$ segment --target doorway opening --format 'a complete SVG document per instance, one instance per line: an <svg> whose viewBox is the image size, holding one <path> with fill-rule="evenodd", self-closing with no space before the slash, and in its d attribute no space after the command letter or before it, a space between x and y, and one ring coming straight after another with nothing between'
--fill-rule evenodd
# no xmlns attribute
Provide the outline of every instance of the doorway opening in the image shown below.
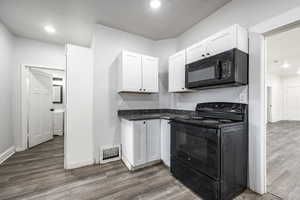
<svg viewBox="0 0 300 200"><path fill-rule="evenodd" d="M65 71L62 69L58 69L47 67L30 66L24 65L22 68L22 142L24 151L36 151L36 149L44 149L42 152L55 147L58 154L62 156L61 160L63 160L64 155L65 115L66 110L65 107L66 91L65 87L66 79Z"/></svg>
<svg viewBox="0 0 300 200"><path fill-rule="evenodd" d="M300 178L299 174L300 170L300 108L300 48L299 44L300 26L292 26L265 36L266 62L266 80L265 84L266 106L265 106L267 134L266 138L267 142L266 150L267 154L267 191L283 199L298 199L300 188Z"/></svg>

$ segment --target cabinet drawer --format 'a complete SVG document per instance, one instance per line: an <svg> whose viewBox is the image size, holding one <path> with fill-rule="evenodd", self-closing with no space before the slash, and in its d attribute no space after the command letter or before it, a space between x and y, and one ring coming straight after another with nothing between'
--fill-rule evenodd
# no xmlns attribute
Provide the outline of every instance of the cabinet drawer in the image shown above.
<svg viewBox="0 0 300 200"><path fill-rule="evenodd" d="M179 161L172 159L171 162L171 171L175 178L179 180L185 185L197 194L204 199L214 200L218 200L220 199L219 194L219 183L209 178L209 177L195 171L189 167Z"/></svg>

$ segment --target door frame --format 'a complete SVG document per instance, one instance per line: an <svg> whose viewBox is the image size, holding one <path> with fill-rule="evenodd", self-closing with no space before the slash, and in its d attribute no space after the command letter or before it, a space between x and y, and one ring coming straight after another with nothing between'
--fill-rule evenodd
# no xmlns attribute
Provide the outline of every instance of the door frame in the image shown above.
<svg viewBox="0 0 300 200"><path fill-rule="evenodd" d="M272 107L273 97L272 99L273 90L272 86L266 85L266 113L267 111L266 116L266 123L269 123L273 121L273 112Z"/></svg>
<svg viewBox="0 0 300 200"><path fill-rule="evenodd" d="M30 82L29 71L31 68L49 70L61 71L65 71L65 69L56 67L51 67L38 65L22 64L21 67L21 113L20 117L21 125L21 147L18 148L18 151L23 151L28 149L29 148L28 141L28 125L29 109L28 111L29 103L29 84Z"/></svg>
<svg viewBox="0 0 300 200"><path fill-rule="evenodd" d="M296 7L279 15L264 21L249 28L249 34L253 33L258 35L265 43L258 47L259 51L255 50L254 54L257 54L257 59L249 57L251 62L256 64L256 67L250 64L249 77L253 77L249 79L249 107L256 106L253 104L260 104L260 107L249 111L249 158L251 158L251 163L249 166L249 188L254 191L260 194L263 194L267 192L267 160L266 149L267 145L266 140L266 134L267 134L265 121L266 117L266 105L265 101L266 91L266 53L265 44L266 43L265 36L285 29L294 25L299 24L300 20L300 7ZM257 119L263 120L257 123ZM250 128L252 124L256 128ZM250 46L249 53L252 50Z"/></svg>

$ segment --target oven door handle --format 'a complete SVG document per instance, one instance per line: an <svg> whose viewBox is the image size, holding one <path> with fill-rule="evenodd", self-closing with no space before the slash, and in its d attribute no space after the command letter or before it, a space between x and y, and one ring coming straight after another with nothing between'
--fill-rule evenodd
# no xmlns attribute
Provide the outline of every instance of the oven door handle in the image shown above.
<svg viewBox="0 0 300 200"><path fill-rule="evenodd" d="M222 78L222 65L220 60L215 61L217 62L216 66L217 72L217 79L221 80Z"/></svg>

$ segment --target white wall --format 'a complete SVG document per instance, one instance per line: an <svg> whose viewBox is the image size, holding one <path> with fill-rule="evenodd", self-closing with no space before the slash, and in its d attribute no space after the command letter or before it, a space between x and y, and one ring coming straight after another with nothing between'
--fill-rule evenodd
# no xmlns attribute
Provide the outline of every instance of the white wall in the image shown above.
<svg viewBox="0 0 300 200"><path fill-rule="evenodd" d="M283 120L283 87L282 82L283 84L281 77L274 74L268 74L267 77L267 81L266 86L272 88L271 105L272 103L271 122L276 122L282 120Z"/></svg>
<svg viewBox="0 0 300 200"><path fill-rule="evenodd" d="M13 57L14 73L13 71L14 76L13 93L13 104L14 109L13 113L14 127L15 143L18 148L22 149L22 145L21 128L21 65L24 64L39 66L43 66L48 67L60 69L65 69L65 50L64 46L56 45L18 37L14 37L14 43L15 49Z"/></svg>
<svg viewBox="0 0 300 200"><path fill-rule="evenodd" d="M12 80L13 72L12 58L13 52L13 37L9 31L0 22L0 72L1 76L0 81L0 91L1 95L0 102L0 142L0 155L5 151L14 145L14 138L12 130L13 126L12 113L12 98L13 78Z"/></svg>
<svg viewBox="0 0 300 200"><path fill-rule="evenodd" d="M277 75L273 74L268 74L267 78L267 82L266 87L270 86L272 89L272 97L271 95L272 103L272 117L271 115L272 121L270 122L275 122L283 120L300 120L300 103L299 105L300 97L300 77L299 75L291 76L287 76L281 77ZM287 94L290 90L291 87L292 89L292 94ZM287 98L290 96L290 99Z"/></svg>
<svg viewBox="0 0 300 200"><path fill-rule="evenodd" d="M282 94L283 100L283 119L286 120L295 120L300 121L300 78L299 74L294 76L290 76L282 78L282 87L283 89ZM287 94L290 92L292 94Z"/></svg>
<svg viewBox="0 0 300 200"><path fill-rule="evenodd" d="M106 145L120 144L120 122L116 112L120 109L153 109L163 107L167 107L169 104L169 96L171 95L166 93L167 89L167 57L176 52L176 41L171 39L169 40L155 41L132 34L100 25L96 25L93 42L94 56L94 112L95 156L97 163L99 160L99 150L101 146ZM160 94L117 94L117 58L120 54L122 49L123 49L151 56L156 56L160 58L160 66L159 73L162 78L160 81Z"/></svg>
<svg viewBox="0 0 300 200"><path fill-rule="evenodd" d="M300 5L300 0L289 0L288 2L280 0L263 0L265 1L257 0L233 0L217 11L191 28L191 29L182 34L178 39L178 50L183 49L207 37L212 34L225 28L233 24L238 24L246 28L248 28L267 19L280 14L288 10ZM241 88L234 88L210 90L202 91L191 94L179 94L175 95L175 108L186 109L194 109L197 102L210 101L227 101L238 102L241 94L247 94L247 87L243 87Z"/></svg>
<svg viewBox="0 0 300 200"><path fill-rule="evenodd" d="M93 145L93 106L94 108L93 99L93 53L91 49L72 45L67 45L67 67L66 74L67 78L66 82L67 92L67 101L66 124L65 156L65 168L69 169L94 164Z"/></svg>
<svg viewBox="0 0 300 200"><path fill-rule="evenodd" d="M173 99L173 94L168 92L168 64L169 56L175 54L177 49L176 40L177 39L167 39L169 40L164 40L156 41L154 45L154 52L156 57L159 57L159 91L160 89L159 96L159 104L160 108L170 108L172 107Z"/></svg>

